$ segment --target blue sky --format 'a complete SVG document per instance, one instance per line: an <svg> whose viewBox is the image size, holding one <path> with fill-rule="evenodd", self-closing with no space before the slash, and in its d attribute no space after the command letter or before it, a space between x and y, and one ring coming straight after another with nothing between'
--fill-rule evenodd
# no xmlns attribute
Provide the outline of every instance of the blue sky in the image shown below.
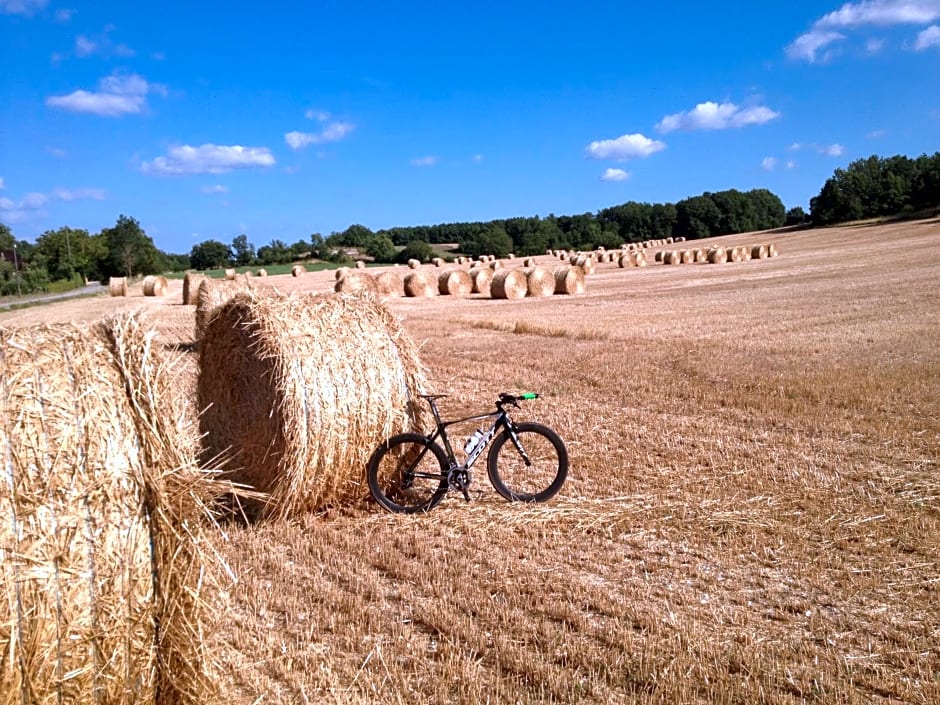
<svg viewBox="0 0 940 705"><path fill-rule="evenodd" d="M940 147L940 0L769 3L481 2L448 8L446 3L269 2L115 2L111 0L0 0L0 218L23 240L64 225L99 231L124 214L137 218L161 250L183 253L207 238L229 241L243 231L257 247L276 238L290 242L360 223L373 228L510 217L591 212L628 201L671 202L709 190L769 188L789 207L807 205L834 169L871 154L916 156Z"/></svg>

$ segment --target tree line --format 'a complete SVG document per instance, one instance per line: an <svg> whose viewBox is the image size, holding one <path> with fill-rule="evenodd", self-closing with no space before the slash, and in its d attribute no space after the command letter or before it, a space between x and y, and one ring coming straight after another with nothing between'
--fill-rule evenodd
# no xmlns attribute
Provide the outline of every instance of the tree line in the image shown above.
<svg viewBox="0 0 940 705"><path fill-rule="evenodd" d="M353 250L378 262L428 261L435 254L431 244L455 243L463 255L533 255L552 249L589 250L601 246L614 249L623 243L682 236L688 240L799 224L826 225L865 218L894 215L940 207L940 152L912 159L902 156L884 158L873 156L852 162L846 169L837 169L810 203L809 215L800 206L786 210L780 198L767 189L711 191L672 203L629 202L592 213L523 217L373 230L359 223L327 236L315 233L289 244L277 238L258 248L242 233L227 243L215 238L198 243L186 255L161 252L135 219L121 214L114 226L91 235L87 230L64 227L42 233L34 243L15 239L10 228L0 222L0 295L46 291L52 281L106 281L109 276L134 276L192 269L203 270L234 266L264 266L316 259L344 262Z"/></svg>

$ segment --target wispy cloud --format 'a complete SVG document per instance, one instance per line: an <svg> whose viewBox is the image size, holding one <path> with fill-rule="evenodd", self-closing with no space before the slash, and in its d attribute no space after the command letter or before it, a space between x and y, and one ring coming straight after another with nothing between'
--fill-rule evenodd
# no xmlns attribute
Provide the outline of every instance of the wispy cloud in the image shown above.
<svg viewBox="0 0 940 705"><path fill-rule="evenodd" d="M427 156L421 157L413 159L410 162L412 166L424 167L436 165L439 161L439 156L429 155Z"/></svg>
<svg viewBox="0 0 940 705"><path fill-rule="evenodd" d="M794 160L788 160L785 164L785 168L789 170L795 169L797 166L797 162Z"/></svg>
<svg viewBox="0 0 940 705"><path fill-rule="evenodd" d="M200 190L202 193L209 194L216 194L227 193L229 190L227 186L217 184L216 185L206 186L201 187Z"/></svg>
<svg viewBox="0 0 940 705"><path fill-rule="evenodd" d="M772 171L776 168L777 164L777 159L769 156L764 158L761 162L761 168L766 171Z"/></svg>
<svg viewBox="0 0 940 705"><path fill-rule="evenodd" d="M305 111L304 115L308 119L316 120L322 122L329 120L330 116L329 112L317 109L312 108Z"/></svg>
<svg viewBox="0 0 940 705"><path fill-rule="evenodd" d="M616 161L624 161L635 158L645 158L666 148L666 144L658 140L651 139L639 133L626 134L614 139L592 141L585 149L585 157L593 159L610 159Z"/></svg>
<svg viewBox="0 0 940 705"><path fill-rule="evenodd" d="M600 176L600 181L611 182L621 182L630 178L631 174L623 169L615 168L607 168Z"/></svg>
<svg viewBox="0 0 940 705"><path fill-rule="evenodd" d="M936 47L940 46L940 26L932 25L919 33L915 41L914 46L914 51L923 51L932 47Z"/></svg>
<svg viewBox="0 0 940 705"><path fill-rule="evenodd" d="M3 190L5 187L5 182L3 177L0 177L0 190Z"/></svg>
<svg viewBox="0 0 940 705"><path fill-rule="evenodd" d="M927 24L940 17L940 0L863 0L862 1L845 3L841 8L825 15L814 22L809 31L801 35L786 47L785 51L789 58L811 62L825 62L832 58L832 51L820 52L834 43L847 38L844 32L865 26L877 26L884 27L907 24L920 25Z"/></svg>
<svg viewBox="0 0 940 705"><path fill-rule="evenodd" d="M69 22L76 12L76 11L72 9L61 8L56 10L54 17L57 22L61 23L65 23Z"/></svg>
<svg viewBox="0 0 940 705"><path fill-rule="evenodd" d="M356 128L354 124L347 122L334 122L327 125L321 130L317 132L311 133L296 131L289 132L284 135L285 141L292 149L299 150L312 144L322 144L340 141Z"/></svg>
<svg viewBox="0 0 940 705"><path fill-rule="evenodd" d="M877 139L882 137L886 134L886 130L882 129L878 129L867 133L866 137L869 139Z"/></svg>
<svg viewBox="0 0 940 705"><path fill-rule="evenodd" d="M52 196L57 199L63 201L70 202L78 200L105 200L106 196L106 190L99 188L81 188L75 189L57 188L52 191Z"/></svg>
<svg viewBox="0 0 940 705"><path fill-rule="evenodd" d="M68 155L66 151L60 148L55 147L51 146L47 146L45 149L46 152L53 156L57 158L66 158Z"/></svg>
<svg viewBox="0 0 940 705"><path fill-rule="evenodd" d="M824 155L837 157L843 155L845 150L844 146L838 143L834 143L829 145L824 145L813 143L805 143L793 142L788 149L791 151L797 151L805 149L812 150Z"/></svg>
<svg viewBox="0 0 940 705"><path fill-rule="evenodd" d="M678 130L719 130L764 124L777 118L780 114L765 106L740 107L733 103L719 103L708 101L697 105L693 109L665 116L656 126L657 130L664 134Z"/></svg>
<svg viewBox="0 0 940 705"><path fill-rule="evenodd" d="M45 217L46 213L43 209L53 200L68 202L87 199L102 200L106 199L106 192L99 188L80 188L76 189L56 188L49 194L37 192L29 192L17 201L4 197L0 197L0 209L3 213L4 218L10 222L17 222Z"/></svg>
<svg viewBox="0 0 940 705"><path fill-rule="evenodd" d="M46 99L46 106L75 112L86 113L109 117L115 117L127 114L135 114L143 112L147 106L146 99L148 94L154 93L166 96L167 88L159 84L149 83L137 73L127 75L116 72L100 80L98 90L94 92L78 90L64 96L51 96Z"/></svg>
<svg viewBox="0 0 940 705"><path fill-rule="evenodd" d="M141 164L141 171L149 174L170 175L213 174L225 173L237 169L264 167L272 166L277 162L267 147L246 147L238 145L227 146L208 143L197 147L186 145L171 148L166 155Z"/></svg>
<svg viewBox="0 0 940 705"><path fill-rule="evenodd" d="M14 14L31 15L38 11L43 9L47 4L47 0L0 0L0 13L5 14Z"/></svg>

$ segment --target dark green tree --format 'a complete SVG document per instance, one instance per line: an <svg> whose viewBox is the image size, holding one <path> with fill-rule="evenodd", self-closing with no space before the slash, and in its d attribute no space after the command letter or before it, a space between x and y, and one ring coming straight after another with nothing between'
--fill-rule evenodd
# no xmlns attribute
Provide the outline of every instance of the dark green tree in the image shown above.
<svg viewBox="0 0 940 705"><path fill-rule="evenodd" d="M121 214L115 226L101 232L106 250L104 258L99 264L102 276L128 276L158 273L166 268L163 256L135 219Z"/></svg>
<svg viewBox="0 0 940 705"><path fill-rule="evenodd" d="M427 242L420 240L412 240L406 244L402 250L396 255L395 261L406 264L409 259L414 259L424 263L429 262L434 255L434 251Z"/></svg>
<svg viewBox="0 0 940 705"><path fill-rule="evenodd" d="M231 247L231 251L233 254L234 261L237 266L247 266L252 264L255 258L255 247L250 243L246 234L240 234L233 239Z"/></svg>
<svg viewBox="0 0 940 705"><path fill-rule="evenodd" d="M673 234L691 239L704 238L720 231L722 212L707 193L679 201L676 205L676 211L677 219Z"/></svg>
<svg viewBox="0 0 940 705"><path fill-rule="evenodd" d="M378 262L394 262L398 251L389 236L384 234L374 234L369 241L365 248L365 254L371 257Z"/></svg>
<svg viewBox="0 0 940 705"><path fill-rule="evenodd" d="M208 240L193 246L189 256L190 266L195 269L201 270L216 269L226 267L233 263L233 254L228 245L217 240Z"/></svg>
<svg viewBox="0 0 940 705"><path fill-rule="evenodd" d="M0 250L5 251L12 250L15 239L12 231L9 226L3 223L0 223Z"/></svg>

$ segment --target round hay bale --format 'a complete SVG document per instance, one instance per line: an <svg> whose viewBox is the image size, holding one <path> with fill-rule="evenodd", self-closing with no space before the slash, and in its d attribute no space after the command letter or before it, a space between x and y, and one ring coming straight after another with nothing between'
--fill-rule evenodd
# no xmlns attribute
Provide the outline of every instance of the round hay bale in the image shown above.
<svg viewBox="0 0 940 705"><path fill-rule="evenodd" d="M187 414L176 406L175 380L141 314L113 317L84 328L71 325L0 330L0 442L5 454L4 478L0 485L0 625L4 667L0 669L0 690L6 703L176 703L180 705L215 702L216 689L205 668L214 660L203 635L209 620L205 579L213 582L215 553L210 561L202 552L210 540L207 505L216 501L216 485L199 469L194 451L199 445L193 424L177 423Z"/></svg>
<svg viewBox="0 0 940 705"><path fill-rule="evenodd" d="M357 260L355 263L355 268L358 269L362 269L366 268L366 264L365 261L361 260Z"/></svg>
<svg viewBox="0 0 940 705"><path fill-rule="evenodd" d="M727 252L723 246L717 246L708 249L706 253L708 263L717 264L725 263L727 260Z"/></svg>
<svg viewBox="0 0 940 705"><path fill-rule="evenodd" d="M679 243L687 241L685 240L687 239L683 236L679 236L681 237L676 237L674 240L674 242Z"/></svg>
<svg viewBox="0 0 940 705"><path fill-rule="evenodd" d="M637 267L646 267L648 263L645 253L641 250L631 253L631 261L633 261Z"/></svg>
<svg viewBox="0 0 940 705"><path fill-rule="evenodd" d="M440 257L436 257L432 258L431 263L436 267L441 267L445 264L444 260Z"/></svg>
<svg viewBox="0 0 940 705"><path fill-rule="evenodd" d="M694 256L694 262L699 263L707 262L707 254L705 249L701 248L697 248L693 250Z"/></svg>
<svg viewBox="0 0 940 705"><path fill-rule="evenodd" d="M439 295L439 291L436 278L429 272L422 270L415 270L406 275L403 282L405 297L411 297L422 298L431 297Z"/></svg>
<svg viewBox="0 0 940 705"><path fill-rule="evenodd" d="M212 319L200 349L197 395L205 458L224 457L226 477L269 495L266 502L248 507L262 516L285 517L364 499L368 494L364 471L373 448L390 435L423 426L426 412L418 395L425 390L426 381L416 347L387 309L375 300L341 294L260 297L249 290L229 301Z"/></svg>
<svg viewBox="0 0 940 705"><path fill-rule="evenodd" d="M694 251L690 249L686 249L681 251L681 263L686 264L695 262L695 256Z"/></svg>
<svg viewBox="0 0 940 705"><path fill-rule="evenodd" d="M168 288L168 281L166 277L151 275L144 278L142 285L144 296L160 297L165 296Z"/></svg>
<svg viewBox="0 0 940 705"><path fill-rule="evenodd" d="M375 278L367 272L350 270L347 274L334 282L334 291L339 293L358 294L366 293L375 295L379 293Z"/></svg>
<svg viewBox="0 0 940 705"><path fill-rule="evenodd" d="M629 266L633 266L634 262L631 257L631 253L625 252L619 256L617 260L617 263L620 268L625 268Z"/></svg>
<svg viewBox="0 0 940 705"><path fill-rule="evenodd" d="M246 288L247 282L241 281L217 280L205 277L199 284L196 295L196 302L194 340L200 341L207 325L209 318L218 307L225 303L239 292Z"/></svg>
<svg viewBox="0 0 940 705"><path fill-rule="evenodd" d="M494 275L494 271L488 267L474 267L469 272L472 282L472 293L476 293L489 295L492 280Z"/></svg>
<svg viewBox="0 0 940 705"><path fill-rule="evenodd" d="M515 259L515 254L513 253L509 253L506 255L506 259L511 260Z"/></svg>
<svg viewBox="0 0 940 705"><path fill-rule="evenodd" d="M250 270L246 270L243 274L244 279L246 280L252 278L254 275ZM235 278L237 279L237 274Z"/></svg>
<svg viewBox="0 0 940 705"><path fill-rule="evenodd" d="M335 280L339 280L344 277L347 273L352 270L348 267L344 266L340 266L335 270L334 275Z"/></svg>
<svg viewBox="0 0 940 705"><path fill-rule="evenodd" d="M268 276L266 269L262 268L258 269L256 275L259 277L264 277Z"/></svg>
<svg viewBox="0 0 940 705"><path fill-rule="evenodd" d="M126 297L128 294L128 286L126 277L109 277L109 294L113 297L122 296Z"/></svg>
<svg viewBox="0 0 940 705"><path fill-rule="evenodd" d="M527 289L526 295L532 297L542 297L554 295L555 285L555 278L553 273L549 268L538 266L533 266L521 269L525 276Z"/></svg>
<svg viewBox="0 0 940 705"><path fill-rule="evenodd" d="M489 261L489 265L490 269L495 271L496 270L500 269L502 267L502 263L499 260L493 259Z"/></svg>
<svg viewBox="0 0 940 705"><path fill-rule="evenodd" d="M517 299L526 297L528 287L527 286L526 275L519 269L503 269L495 272L490 286L490 294L493 299Z"/></svg>
<svg viewBox="0 0 940 705"><path fill-rule="evenodd" d="M663 262L668 265L682 264L682 259L680 251L670 250L672 251L665 251L663 257Z"/></svg>
<svg viewBox="0 0 940 705"><path fill-rule="evenodd" d="M773 243L771 243L766 246L767 248L767 257L774 257L778 255L778 251L776 245Z"/></svg>
<svg viewBox="0 0 940 705"><path fill-rule="evenodd" d="M224 271L224 278L230 281L234 281L236 276L236 270L233 268L226 268Z"/></svg>
<svg viewBox="0 0 940 705"><path fill-rule="evenodd" d="M527 257L523 259L523 266L526 267L532 267L536 266L536 261L534 257Z"/></svg>
<svg viewBox="0 0 940 705"><path fill-rule="evenodd" d="M420 260L411 258L407 260L407 266L411 269L415 269L419 268L421 264Z"/></svg>
<svg viewBox="0 0 940 705"><path fill-rule="evenodd" d="M204 275L193 272L186 272L183 281L183 291L182 296L184 305L195 305L197 302L197 297L198 287L201 282L208 278Z"/></svg>
<svg viewBox="0 0 940 705"><path fill-rule="evenodd" d="M664 262L664 251L658 251L654 253L654 262L660 263Z"/></svg>
<svg viewBox="0 0 940 705"><path fill-rule="evenodd" d="M299 277L306 273L306 268L302 265L296 264L291 267L291 275L294 277Z"/></svg>
<svg viewBox="0 0 940 705"><path fill-rule="evenodd" d="M403 279L398 273L390 271L384 271L375 276L377 291L380 296L387 297L400 297L404 296L404 290Z"/></svg>
<svg viewBox="0 0 940 705"><path fill-rule="evenodd" d="M577 257L577 258L573 264L581 268L586 275L592 274L597 266L592 256L582 255Z"/></svg>
<svg viewBox="0 0 940 705"><path fill-rule="evenodd" d="M738 246L731 248L729 256L729 260L732 262L742 262L744 258L743 255L743 247Z"/></svg>
<svg viewBox="0 0 940 705"><path fill-rule="evenodd" d="M577 295L585 292L586 286L586 281L584 271L580 267L569 265L564 265L555 268L553 272L555 280L555 294Z"/></svg>
<svg viewBox="0 0 940 705"><path fill-rule="evenodd" d="M473 288L473 282L469 273L463 270L457 269L441 272L438 278L438 286L440 295L465 296L471 293Z"/></svg>

